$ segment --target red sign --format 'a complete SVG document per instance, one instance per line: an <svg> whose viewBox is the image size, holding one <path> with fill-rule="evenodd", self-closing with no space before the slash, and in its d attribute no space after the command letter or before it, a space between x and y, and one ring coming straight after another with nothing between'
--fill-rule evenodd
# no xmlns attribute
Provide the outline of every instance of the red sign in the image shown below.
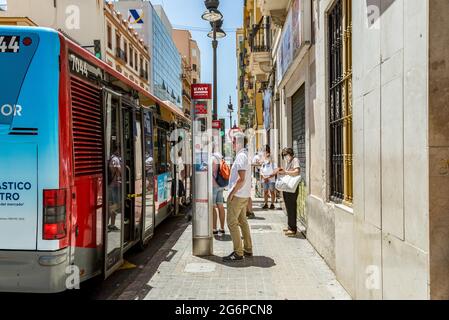
<svg viewBox="0 0 449 320"><path fill-rule="evenodd" d="M207 104L206 104L203 102L199 102L195 104L195 115L203 115L207 114Z"/></svg>
<svg viewBox="0 0 449 320"><path fill-rule="evenodd" d="M234 137L234 135L238 132L242 132L242 130L238 127L235 126L229 130L229 137L232 141Z"/></svg>
<svg viewBox="0 0 449 320"><path fill-rule="evenodd" d="M212 124L212 128L215 129L219 129L217 130L221 129L221 121L219 120L213 120Z"/></svg>
<svg viewBox="0 0 449 320"><path fill-rule="evenodd" d="M208 100L212 99L212 88L211 84L192 84L191 89L191 95L192 99L197 100Z"/></svg>

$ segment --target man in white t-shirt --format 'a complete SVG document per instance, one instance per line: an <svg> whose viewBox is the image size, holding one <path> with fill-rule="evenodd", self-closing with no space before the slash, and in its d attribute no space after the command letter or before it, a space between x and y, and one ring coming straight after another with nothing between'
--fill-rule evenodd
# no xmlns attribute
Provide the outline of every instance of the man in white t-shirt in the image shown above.
<svg viewBox="0 0 449 320"><path fill-rule="evenodd" d="M243 133L236 133L233 139L233 148L236 153L236 158L231 168L231 173L229 183L229 195L227 201L227 206L228 212L227 217L227 221L233 243L234 250L232 254L223 258L223 262L233 262L242 260L245 256L250 258L253 254L252 247L252 241L249 226L246 215L246 211L249 199L251 196L251 166L248 157L248 153L246 149L247 139ZM241 237L243 234L243 246Z"/></svg>

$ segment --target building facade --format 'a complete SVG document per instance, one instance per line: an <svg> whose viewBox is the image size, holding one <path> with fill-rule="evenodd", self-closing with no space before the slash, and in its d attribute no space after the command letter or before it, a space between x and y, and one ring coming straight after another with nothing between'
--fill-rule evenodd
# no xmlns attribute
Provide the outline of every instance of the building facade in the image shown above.
<svg viewBox="0 0 449 320"><path fill-rule="evenodd" d="M264 130L264 92L267 88L270 80L270 75L272 68L271 50L272 48L272 28L271 17L263 15L258 5L257 0L249 0L245 2L243 10L243 28L237 30L237 43L238 73L239 77L238 82L239 99L238 106L238 125L243 130L251 129L255 133L251 135L250 144L250 152L256 152L262 150L264 145L269 144L269 138Z"/></svg>
<svg viewBox="0 0 449 320"><path fill-rule="evenodd" d="M172 38L172 34L173 28L162 7L157 5L153 6L150 1L128 0L123 0L114 2L114 6L121 12L134 29L147 44L149 48L151 57L150 72L150 85L152 93L160 99L176 106L182 109L182 64L181 57L176 47Z"/></svg>
<svg viewBox="0 0 449 320"><path fill-rule="evenodd" d="M39 26L48 27L58 30L77 43L101 58L127 78L149 91L149 72L146 66L150 64L151 57L148 48L132 27L120 13L116 11L113 5L104 1L80 1L62 0L55 2L43 0L8 0L7 10L0 12L0 23L13 23L18 24L23 23L27 24L31 22ZM99 50L95 52L95 44L98 40Z"/></svg>
<svg viewBox="0 0 449 320"><path fill-rule="evenodd" d="M298 218L305 226L308 240L324 258L349 293L356 299L449 299L449 272L447 266L449 255L449 198L448 194L449 164L449 124L446 105L448 78L447 49L449 38L444 31L444 18L449 12L449 3L443 0L401 0L379 1L329 0L259 0L256 4L262 15L270 17L273 24L270 79L265 94L270 130L278 130L271 144L273 149L292 147L300 160L303 181L298 199ZM246 10L255 11L246 0Z"/></svg>
<svg viewBox="0 0 449 320"><path fill-rule="evenodd" d="M182 91L184 112L190 114L191 102L190 91L191 93L191 85L197 83L201 83L201 54L197 42L193 40L190 31L175 29L173 32L173 39L178 50L182 58L182 73L183 87Z"/></svg>
<svg viewBox="0 0 449 320"><path fill-rule="evenodd" d="M161 6L155 6L155 10L153 10L153 80L154 94L161 99L165 101L169 101L181 108L182 108L182 64L181 57L172 38L172 28Z"/></svg>
<svg viewBox="0 0 449 320"><path fill-rule="evenodd" d="M191 95L192 79L191 74L192 70L190 64L185 56L183 56L182 59L182 101L183 109L185 114L191 116L191 112L192 100Z"/></svg>
<svg viewBox="0 0 449 320"><path fill-rule="evenodd" d="M150 91L150 68L151 60L148 46L127 19L124 19L123 14L116 10L112 2L105 5L106 40L105 45L106 47L104 60L112 67L129 79L134 82L147 91Z"/></svg>
<svg viewBox="0 0 449 320"><path fill-rule="evenodd" d="M191 70L190 75L191 79L189 80L193 83L201 83L201 53L197 43L193 38L189 30L185 30L173 29L173 39L178 50L181 56L186 58L188 64Z"/></svg>

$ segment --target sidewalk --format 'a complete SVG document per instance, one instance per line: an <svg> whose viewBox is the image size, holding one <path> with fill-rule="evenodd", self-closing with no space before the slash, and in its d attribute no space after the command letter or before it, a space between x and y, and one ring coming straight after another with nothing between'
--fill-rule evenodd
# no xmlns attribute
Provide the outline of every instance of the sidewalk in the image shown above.
<svg viewBox="0 0 449 320"><path fill-rule="evenodd" d="M221 240L218 236L214 242L214 252L215 256L202 258L192 256L192 226L189 225L174 246L166 260L159 266L158 270L148 284L151 289L144 299L148 300L167 299L196 300L243 300L247 299L264 300L290 300L351 299L343 288L337 281L333 273L307 240L300 236L293 238L284 237L282 229L285 227L286 217L282 210L257 210L261 203L254 200L256 219L250 221L255 256L251 258L246 258L244 262L230 263L222 263L222 257L232 253L232 242L228 232Z"/></svg>

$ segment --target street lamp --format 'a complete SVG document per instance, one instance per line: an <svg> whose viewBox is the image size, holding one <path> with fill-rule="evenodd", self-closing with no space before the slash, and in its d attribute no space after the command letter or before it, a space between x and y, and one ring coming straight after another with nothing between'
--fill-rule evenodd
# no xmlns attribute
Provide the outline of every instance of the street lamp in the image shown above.
<svg viewBox="0 0 449 320"><path fill-rule="evenodd" d="M214 24L216 29L215 33L215 37L219 39L226 37L226 33L221 29L223 24L223 20L220 20L216 22L211 22L212 32L211 30L208 34L208 37L213 39L214 37Z"/></svg>
<svg viewBox="0 0 449 320"><path fill-rule="evenodd" d="M218 9L219 4L219 0L205 0L205 5L207 9L202 15L202 19L211 22L215 22L220 20L224 17Z"/></svg>
<svg viewBox="0 0 449 320"><path fill-rule="evenodd" d="M233 111L233 106L231 98L231 97L230 95L229 100L228 108L227 110L229 114L230 118L230 129L232 129L232 114L234 110Z"/></svg>
<svg viewBox="0 0 449 320"><path fill-rule="evenodd" d="M224 38L227 34L221 29L223 22L223 16L218 9L219 4L219 0L205 0L206 12L202 15L202 19L210 22L213 30L207 35L214 40L212 41L213 53L213 119L217 120L218 109L217 98L217 53L218 43L217 38Z"/></svg>

